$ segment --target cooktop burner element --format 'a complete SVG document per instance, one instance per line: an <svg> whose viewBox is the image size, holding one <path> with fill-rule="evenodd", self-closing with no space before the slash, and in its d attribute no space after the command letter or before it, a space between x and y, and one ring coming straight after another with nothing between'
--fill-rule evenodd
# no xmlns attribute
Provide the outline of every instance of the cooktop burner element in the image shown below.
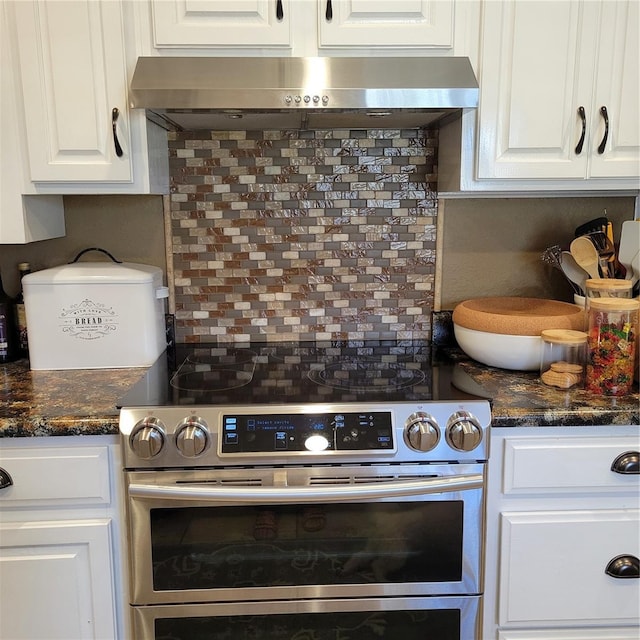
<svg viewBox="0 0 640 640"><path fill-rule="evenodd" d="M247 385L252 381L256 363L257 352L247 349L240 349L230 348L214 353L199 353L195 352L187 356L174 375L170 378L170 385L176 389L185 391L208 392L225 391Z"/></svg>
<svg viewBox="0 0 640 640"><path fill-rule="evenodd" d="M425 379L425 373L419 369L412 369L401 363L394 363L371 361L364 360L346 361L326 365L324 368L311 370L308 375L313 382L335 388L353 391L367 391L373 388L390 390L406 388L422 383Z"/></svg>

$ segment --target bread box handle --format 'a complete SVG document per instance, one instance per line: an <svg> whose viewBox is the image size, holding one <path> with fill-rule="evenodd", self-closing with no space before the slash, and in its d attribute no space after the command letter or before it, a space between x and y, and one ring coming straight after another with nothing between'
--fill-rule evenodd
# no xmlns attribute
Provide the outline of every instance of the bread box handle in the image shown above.
<svg viewBox="0 0 640 640"><path fill-rule="evenodd" d="M107 255L114 263L121 264L123 261L117 260L111 253L101 248L94 247L88 248L83 250L79 253L77 255L69 264L77 262L81 256L88 252L95 251L101 252Z"/></svg>

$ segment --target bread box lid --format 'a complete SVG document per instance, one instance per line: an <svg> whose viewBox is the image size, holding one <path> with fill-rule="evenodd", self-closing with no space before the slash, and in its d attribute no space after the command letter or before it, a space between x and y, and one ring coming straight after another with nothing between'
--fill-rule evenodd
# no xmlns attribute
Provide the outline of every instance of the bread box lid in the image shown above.
<svg viewBox="0 0 640 640"><path fill-rule="evenodd" d="M23 283L28 286L33 285L72 284L141 284L152 283L161 272L160 268L154 266L134 263L90 262L76 262L34 272L23 277Z"/></svg>

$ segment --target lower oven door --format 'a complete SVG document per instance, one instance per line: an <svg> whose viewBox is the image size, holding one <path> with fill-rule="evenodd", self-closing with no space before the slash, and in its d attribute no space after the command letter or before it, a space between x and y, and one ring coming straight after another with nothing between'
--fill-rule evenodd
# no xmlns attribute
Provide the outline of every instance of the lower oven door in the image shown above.
<svg viewBox="0 0 640 640"><path fill-rule="evenodd" d="M320 640L324 639L359 640L430 640L472 640L480 637L480 596L471 597L394 598L375 600L308 600L293 602L281 602L169 605L134 608L135 637L146 640L253 640L260 638L271 640Z"/></svg>
<svg viewBox="0 0 640 640"><path fill-rule="evenodd" d="M127 472L130 545L131 591L134 605L325 598L351 598L479 594L481 589L484 465L429 465L335 466L256 469L138 472Z"/></svg>

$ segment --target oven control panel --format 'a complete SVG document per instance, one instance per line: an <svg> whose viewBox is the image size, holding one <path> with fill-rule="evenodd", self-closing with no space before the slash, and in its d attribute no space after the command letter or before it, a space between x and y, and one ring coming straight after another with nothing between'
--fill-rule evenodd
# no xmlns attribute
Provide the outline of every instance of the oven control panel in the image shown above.
<svg viewBox="0 0 640 640"><path fill-rule="evenodd" d="M369 405L350 403L295 405L208 406L147 408L143 407L121 409L120 420L124 466L129 469L184 468L273 464L277 465L384 461L388 463L417 463L450 461L463 462L487 460L489 450L490 404L485 401L453 401L432 403L373 403Z"/></svg>
<svg viewBox="0 0 640 640"><path fill-rule="evenodd" d="M391 412L360 411L356 412L256 414L226 414L222 416L222 436L220 446L220 454L257 453L276 453L297 452L394 450Z"/></svg>

